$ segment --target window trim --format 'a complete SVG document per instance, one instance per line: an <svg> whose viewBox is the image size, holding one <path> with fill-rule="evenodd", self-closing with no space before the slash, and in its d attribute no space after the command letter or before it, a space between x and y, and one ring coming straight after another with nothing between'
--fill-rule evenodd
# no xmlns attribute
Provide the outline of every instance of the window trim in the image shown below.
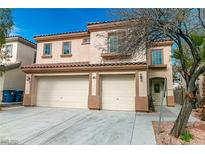
<svg viewBox="0 0 205 154"><path fill-rule="evenodd" d="M110 53L119 53L119 37L118 40L118 51L114 52L110 52L110 44L109 39L110 35L117 35L118 38L120 34L121 35L122 33L126 33L124 34L127 35L127 32L124 30L117 30L119 31L108 32L108 34L107 39L108 37L107 41L107 45L108 43L107 48L107 52Z"/></svg>
<svg viewBox="0 0 205 154"><path fill-rule="evenodd" d="M117 33L109 33L108 36L108 52L111 53L118 53L119 51L119 47L118 49L119 45L119 39L117 35ZM117 51L110 51L110 40L109 40L111 35L112 37L113 35L117 36L117 40L118 44Z"/></svg>
<svg viewBox="0 0 205 154"><path fill-rule="evenodd" d="M153 66L159 66L164 65L164 48L154 48L150 49L150 55L149 53L150 57L150 65ZM161 50L162 59L162 63L160 64L152 64L152 54L153 50Z"/></svg>
<svg viewBox="0 0 205 154"><path fill-rule="evenodd" d="M44 43L43 48L43 56L41 57L48 58L52 57L52 43ZM46 45L49 44L50 46L50 54L45 54L45 45Z"/></svg>
<svg viewBox="0 0 205 154"><path fill-rule="evenodd" d="M11 53L9 54L8 55L9 58L13 57L13 44L12 43L10 44L6 44L4 47L6 52L6 50L7 46L11 46Z"/></svg>
<svg viewBox="0 0 205 154"><path fill-rule="evenodd" d="M70 57L72 54L72 45L71 41L64 41L66 42L62 42L62 50L61 57ZM70 52L67 54L64 53L64 45L65 43L69 43L69 46Z"/></svg>

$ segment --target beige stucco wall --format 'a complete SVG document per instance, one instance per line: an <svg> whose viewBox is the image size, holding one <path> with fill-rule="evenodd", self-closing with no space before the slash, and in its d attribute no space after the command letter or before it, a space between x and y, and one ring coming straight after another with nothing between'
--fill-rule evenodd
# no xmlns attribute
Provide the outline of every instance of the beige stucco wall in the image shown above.
<svg viewBox="0 0 205 154"><path fill-rule="evenodd" d="M25 94L30 94L31 80L31 74L26 74L25 87Z"/></svg>
<svg viewBox="0 0 205 154"><path fill-rule="evenodd" d="M4 88L2 89L6 90L10 90L19 89L24 90L25 84L25 75L22 71L21 69L15 69L11 70L5 72L4 84Z"/></svg>
<svg viewBox="0 0 205 154"><path fill-rule="evenodd" d="M90 44L84 45L82 45L82 42L83 38L74 39L70 39L61 41L59 41L41 42L37 44L37 55L36 62L37 64L42 63L42 64L47 63L54 63L75 62L84 62L89 61L91 64L109 62L119 62L119 60L119 59L108 60L104 59L101 57L101 53L106 53L108 49L108 41L107 39L108 33L116 31L117 30L109 30L107 31L103 31L91 32L90 35ZM72 56L70 57L61 57L62 52L63 42L67 42L68 41L72 42L71 43L71 50ZM52 43L52 58L42 58L44 45L46 43ZM141 51L143 52L139 52L134 56L129 59L121 59L120 61L145 61L145 52Z"/></svg>
<svg viewBox="0 0 205 154"><path fill-rule="evenodd" d="M9 58L9 60L4 60L3 63L14 63L18 61L21 61L23 65L27 65L32 64L34 60L34 56L36 49L35 49L24 44L19 42L10 42L5 44L6 45L10 45L14 46L12 48L12 57ZM2 49L5 50L5 48Z"/></svg>
<svg viewBox="0 0 205 154"><path fill-rule="evenodd" d="M82 42L83 38L78 38L80 39L74 39L59 41L44 42L40 43L37 44L37 53L36 62L37 64L42 63L58 63L75 62L84 62L89 61L89 55L90 57L89 50L90 46L91 45L87 44L82 45ZM71 52L72 56L70 57L61 57L63 45L63 42L67 42L70 41L71 43ZM52 58L42 58L43 53L44 43L52 43Z"/></svg>
<svg viewBox="0 0 205 154"><path fill-rule="evenodd" d="M108 51L108 33L118 31L116 30L106 30L108 31L103 31L91 32L90 35L90 41L91 39L90 46L90 63L94 64L97 63L115 62L119 62L119 59L108 60L104 59L101 57L101 53L107 53ZM146 59L145 52L143 51L139 51L139 52L134 55L134 56L129 59L120 59L121 62L126 61L132 62L135 61L145 61Z"/></svg>
<svg viewBox="0 0 205 154"><path fill-rule="evenodd" d="M4 74L3 72L0 76L0 91L4 90L3 89L4 83Z"/></svg>
<svg viewBox="0 0 205 154"><path fill-rule="evenodd" d="M36 49L30 47L19 42L18 41L17 51L17 55L16 59L17 61L21 61L22 63L22 65L21 66L33 64L34 62L34 58L36 50Z"/></svg>
<svg viewBox="0 0 205 154"><path fill-rule="evenodd" d="M164 46L162 47L158 47L155 49L159 48L163 48L164 55L163 53L164 64L168 65L167 66L167 68L163 69L155 69L149 70L148 75L150 80L152 78L159 77L166 78L167 80L167 84L168 96L173 96L173 76L172 72L171 57L171 46Z"/></svg>
<svg viewBox="0 0 205 154"><path fill-rule="evenodd" d="M88 59L90 59L90 63L101 63L102 61L101 53L102 53L104 49L106 51L107 50L107 46L106 41L107 33L105 31L101 31L99 32L91 32L90 35L90 55L93 55Z"/></svg>
<svg viewBox="0 0 205 154"><path fill-rule="evenodd" d="M32 64L34 62L34 58L36 49L30 47L19 42L15 42L11 43L13 44L12 56L8 62L18 62L16 61L22 62L21 66ZM22 72L21 68L17 68L17 69L10 70L5 72L4 74L4 78L2 82L1 81L2 86L2 89L0 90L10 90L19 89L24 90L25 88L25 78L26 74L23 72ZM9 44L11 44L10 42Z"/></svg>
<svg viewBox="0 0 205 154"><path fill-rule="evenodd" d="M3 63L12 63L16 62L17 56L18 42L10 42L5 44L6 45L12 45L12 57L9 58L9 60L3 60ZM2 49L5 50L5 48Z"/></svg>
<svg viewBox="0 0 205 154"><path fill-rule="evenodd" d="M139 75L137 83L138 81L139 83L139 96L147 96L148 95L147 90L147 71L139 71L138 74Z"/></svg>

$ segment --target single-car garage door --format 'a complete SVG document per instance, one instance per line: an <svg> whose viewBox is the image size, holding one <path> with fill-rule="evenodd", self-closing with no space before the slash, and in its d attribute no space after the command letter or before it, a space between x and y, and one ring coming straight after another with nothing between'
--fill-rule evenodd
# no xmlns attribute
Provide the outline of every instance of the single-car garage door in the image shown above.
<svg viewBox="0 0 205 154"><path fill-rule="evenodd" d="M111 110L120 110L131 111L135 111L135 84L134 75L104 75L102 78L102 109Z"/></svg>
<svg viewBox="0 0 205 154"><path fill-rule="evenodd" d="M37 106L59 107L78 108L87 108L88 101L88 76L56 76L54 77L38 77L37 92L37 97L36 101Z"/></svg>

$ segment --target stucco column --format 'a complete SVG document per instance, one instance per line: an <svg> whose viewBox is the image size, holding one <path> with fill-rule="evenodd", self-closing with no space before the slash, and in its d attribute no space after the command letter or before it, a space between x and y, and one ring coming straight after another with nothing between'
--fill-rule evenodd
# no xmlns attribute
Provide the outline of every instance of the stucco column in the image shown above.
<svg viewBox="0 0 205 154"><path fill-rule="evenodd" d="M101 99L100 84L100 76L98 72L96 73L90 73L89 76L89 89L88 104L88 108L91 109L97 109L97 110L101 109Z"/></svg>
<svg viewBox="0 0 205 154"><path fill-rule="evenodd" d="M167 92L167 106L172 107L176 106L175 105L173 93L173 88L168 85Z"/></svg>
<svg viewBox="0 0 205 154"><path fill-rule="evenodd" d="M175 105L174 97L173 90L173 79L172 72L170 71L168 71L167 82L167 99L166 103L167 101L167 106L172 107L176 106Z"/></svg>
<svg viewBox="0 0 205 154"><path fill-rule="evenodd" d="M26 106L34 106L34 99L33 99L35 94L34 91L33 87L35 80L33 75L29 74L27 74L26 77L25 87L25 91L23 101L23 105Z"/></svg>
<svg viewBox="0 0 205 154"><path fill-rule="evenodd" d="M135 77L136 90L135 105L135 110L138 111L142 111L147 112L149 110L148 99L148 93L147 88L148 82L147 75L147 71L137 71Z"/></svg>

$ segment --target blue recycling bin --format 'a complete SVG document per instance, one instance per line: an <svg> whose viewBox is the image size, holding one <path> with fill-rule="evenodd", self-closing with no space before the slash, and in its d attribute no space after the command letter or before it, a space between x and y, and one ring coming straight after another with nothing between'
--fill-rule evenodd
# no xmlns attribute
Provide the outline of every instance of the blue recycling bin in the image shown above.
<svg viewBox="0 0 205 154"><path fill-rule="evenodd" d="M15 102L19 102L23 101L23 93L25 93L21 90L15 90L16 95L15 98Z"/></svg>
<svg viewBox="0 0 205 154"><path fill-rule="evenodd" d="M14 90L3 90L3 97L2 101L5 102L14 102L15 101L16 93Z"/></svg>

